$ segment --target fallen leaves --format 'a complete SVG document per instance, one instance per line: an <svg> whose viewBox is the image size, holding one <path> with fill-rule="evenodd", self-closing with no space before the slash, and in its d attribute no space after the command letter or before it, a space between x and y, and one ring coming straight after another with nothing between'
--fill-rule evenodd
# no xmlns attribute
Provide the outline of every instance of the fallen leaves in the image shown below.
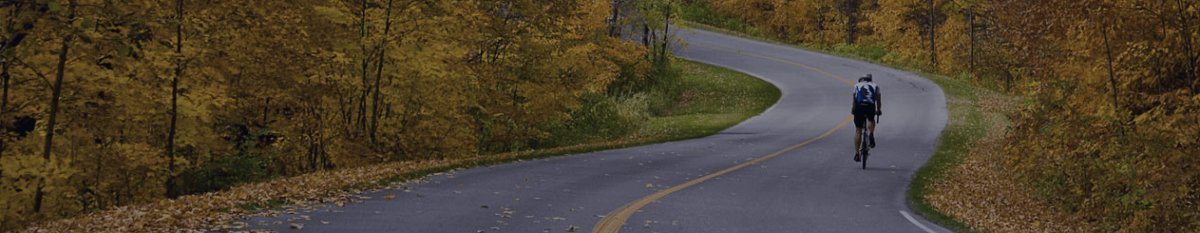
<svg viewBox="0 0 1200 233"><path fill-rule="evenodd" d="M344 207L347 202L355 202L351 195L361 194L361 190L345 190L345 187L356 186L371 188L383 188L378 181L407 173L459 164L469 164L484 161L515 158L533 153L551 153L559 151L637 143L652 140L648 137L629 137L621 140L599 143L577 145L546 150L517 152L467 158L418 161L403 161L311 173L292 177L279 178L264 182L241 185L222 191L183 196L176 199L160 200L145 204L113 207L100 212L69 219L40 223L18 232L198 232L245 228L248 224L235 221L249 216L252 210L241 207L261 205L273 200L298 206L307 205L324 207L324 204L309 205L313 203L328 203L332 202L333 206ZM410 188L400 187L406 193L414 193ZM272 216L277 216L279 212L266 212ZM283 221L276 221L273 225L282 225ZM552 221L565 220L556 216ZM420 193L414 197L424 197ZM171 216L160 221L163 216ZM533 182L528 178L524 178L528 182ZM569 188L561 192L570 192ZM323 220L321 224L330 224Z"/></svg>
<svg viewBox="0 0 1200 233"><path fill-rule="evenodd" d="M278 201L296 206L314 206L307 203L333 202L333 206L344 207L347 202L355 202L362 198L360 190L343 190L343 187L355 185L374 185L380 180L419 170L445 166L456 163L463 163L465 160L432 160L430 161L404 161L331 171L324 171L286 178L282 178L260 183L242 185L222 191L184 196L171 200L161 200L148 204L115 207L101 212L74 218L44 223L27 228L23 232L155 232L202 231L227 229L239 229L244 226L233 220L244 218L251 213L240 207L260 205L269 201ZM260 213L266 216L277 216L281 211L269 211ZM282 212L297 213L294 208ZM282 225L283 221L275 221L274 225Z"/></svg>
<svg viewBox="0 0 1200 233"><path fill-rule="evenodd" d="M1081 216L1056 209L1034 193L1033 186L1016 181L1011 169L1006 169L1002 166L1003 156L1000 152L1005 131L1004 126L996 124L959 165L948 170L941 182L932 184L933 193L925 197L928 202L940 211L966 224L972 228L986 232L1098 232L1103 230L1089 223ZM982 106L993 106L997 103L985 103L999 99L984 99Z"/></svg>

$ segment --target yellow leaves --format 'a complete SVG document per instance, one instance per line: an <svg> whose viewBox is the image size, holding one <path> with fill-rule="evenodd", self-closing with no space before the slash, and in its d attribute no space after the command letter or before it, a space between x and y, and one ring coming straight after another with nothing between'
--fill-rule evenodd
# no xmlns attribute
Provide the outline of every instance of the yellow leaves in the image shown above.
<svg viewBox="0 0 1200 233"><path fill-rule="evenodd" d="M353 16L347 15L345 12L349 11L345 9L337 9L329 7L319 6L315 6L311 8L319 15L324 17L334 23L345 25L351 25L357 23L357 21L353 19Z"/></svg>
<svg viewBox="0 0 1200 233"><path fill-rule="evenodd" d="M641 59L647 50L602 35L607 1L584 1L579 4L560 4L530 20L537 22L493 20L498 16L480 10L472 1L443 1L395 9L391 32L383 33L387 15L373 4L362 17L338 1L186 2L186 14L179 20L166 2L149 0L111 3L96 1L75 23L92 42L77 42L67 68L68 92L62 139L56 139L52 162L39 158L36 134L20 142L5 141L3 184L25 188L35 184L8 182L16 177L44 177L54 181L48 189L69 193L47 200L57 208L70 211L107 208L117 204L150 203L139 207L104 213L124 220L108 222L99 217L71 220L90 224L50 223L44 229L72 229L79 225L128 227L135 221L148 224L129 231L166 231L228 220L217 209L239 212L238 205L257 204L286 197L322 196L322 187L360 183L401 169L345 176L342 180L315 178L301 181L251 185L223 192L186 196L173 202L161 200L167 177L195 169L216 156L267 154L269 170L287 176L326 167L350 167L388 160L471 157L481 142L501 144L549 136L535 127L549 119L569 119L566 110L581 106L576 100L583 91L603 92L627 66L637 75L649 73L650 65ZM11 68L21 85L13 89L10 101L24 107L12 115L33 116L46 111L43 76L54 71L56 31L35 31L14 53L30 66ZM465 110L477 105L481 116L494 118L496 140L480 140L480 122ZM173 107L178 107L174 165L166 156L166 130ZM272 128L271 134L243 144L254 144L254 149L243 149L227 140L265 128ZM179 79L178 106L171 106L171 80ZM176 52L175 29L182 24L183 52ZM29 200L10 198L13 193L3 193L5 202L28 204ZM170 211L197 212L191 219ZM356 28L364 19L374 25ZM11 213L2 213L8 226ZM344 207L345 199L330 204ZM397 151L388 155L370 151ZM474 52L481 57L468 62ZM95 63L111 63L111 69ZM326 164L310 164L308 158ZM358 30L369 29L368 37ZM377 89L381 98L371 97Z"/></svg>

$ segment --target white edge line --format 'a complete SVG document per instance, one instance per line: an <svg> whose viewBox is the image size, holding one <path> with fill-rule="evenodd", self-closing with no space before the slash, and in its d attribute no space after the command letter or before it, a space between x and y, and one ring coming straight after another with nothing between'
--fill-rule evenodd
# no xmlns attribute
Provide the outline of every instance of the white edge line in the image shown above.
<svg viewBox="0 0 1200 233"><path fill-rule="evenodd" d="M908 213L905 211L900 210L900 214L901 214L910 222L923 230L928 233L936 233L936 232L927 227L915 219Z"/></svg>

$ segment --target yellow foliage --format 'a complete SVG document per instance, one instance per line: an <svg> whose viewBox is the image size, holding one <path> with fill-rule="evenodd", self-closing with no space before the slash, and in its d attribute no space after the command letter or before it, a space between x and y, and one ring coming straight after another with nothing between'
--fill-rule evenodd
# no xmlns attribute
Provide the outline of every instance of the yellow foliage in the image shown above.
<svg viewBox="0 0 1200 233"><path fill-rule="evenodd" d="M583 91L603 91L624 73L647 74L646 50L607 36L604 20L610 1L573 0L496 2L467 0L433 1L371 0L357 4L336 0L256 1L137 0L133 1L78 0L75 6L66 1L59 12L40 12L33 4L17 3L0 6L0 39L19 34L26 35L21 44L4 50L3 71L8 77L0 120L0 230L11 230L55 216L73 216L125 205L160 201L174 191L192 191L202 171L250 169L233 175L290 175L375 164L387 161L470 157L481 151L510 147L516 142L546 137L537 124L565 117ZM41 154L47 133L52 89L64 37L74 39L64 61L63 81L49 161ZM46 194L39 213L32 213L37 187ZM79 7L74 20L67 20L69 7Z"/></svg>

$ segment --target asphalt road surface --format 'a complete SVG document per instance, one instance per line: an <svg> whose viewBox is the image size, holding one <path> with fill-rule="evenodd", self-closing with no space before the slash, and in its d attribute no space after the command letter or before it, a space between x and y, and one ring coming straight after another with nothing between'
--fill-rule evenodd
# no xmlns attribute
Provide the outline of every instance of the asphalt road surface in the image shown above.
<svg viewBox="0 0 1200 233"><path fill-rule="evenodd" d="M738 125L706 138L483 167L434 176L423 182L405 184L409 191L387 190L363 195L372 199L337 207L330 203L312 210L296 209L295 215L284 211L276 217L259 217L243 220L253 228L285 232L713 232L950 232L913 214L905 200L905 192L915 171L927 161L948 118L943 91L936 84L913 74L876 65L813 52L696 30L694 34L678 33L690 45L676 50L679 57L738 70L771 82L784 92L783 98L769 110ZM851 82L868 73L874 76L883 97L882 117L876 135L878 145L864 170L853 159L853 123L848 123L851 101ZM304 224L300 230L290 228L290 224Z"/></svg>

